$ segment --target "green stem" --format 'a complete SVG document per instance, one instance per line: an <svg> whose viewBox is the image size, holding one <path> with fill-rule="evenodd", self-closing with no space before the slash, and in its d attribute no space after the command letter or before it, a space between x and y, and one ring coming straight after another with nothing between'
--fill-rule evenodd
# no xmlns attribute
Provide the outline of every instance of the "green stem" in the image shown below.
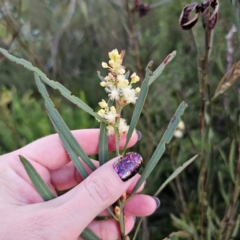
<svg viewBox="0 0 240 240"><path fill-rule="evenodd" d="M119 116L116 120L115 126L114 129L115 137L116 151L116 155L118 156L120 155L119 146L119 142L120 138L119 133L119 126L120 118ZM123 107L121 106L116 102L116 104L115 104L117 115L118 113L121 117L121 112Z"/></svg>
<svg viewBox="0 0 240 240"><path fill-rule="evenodd" d="M119 198L118 203L118 204L120 208L120 213L119 222L120 226L121 238L123 240L125 239L125 229L124 214L124 205L123 203Z"/></svg>
<svg viewBox="0 0 240 240"><path fill-rule="evenodd" d="M115 215L110 207L107 208L108 211L111 215L116 221L120 221L119 220Z"/></svg>
<svg viewBox="0 0 240 240"><path fill-rule="evenodd" d="M205 121L206 101L206 93L207 73L208 64L210 49L211 49L212 35L212 30L209 29L207 23L205 34L205 54L203 59L202 60L202 70L201 68L202 73L201 86L200 90L201 98L201 106L200 117L201 137L201 163L200 184L201 194L200 198L201 216L201 237L203 238L205 231L204 223L205 219L205 209L204 204L206 196L205 187L206 168L205 163L205 158L203 154L205 147ZM208 14L209 14L210 17L210 11Z"/></svg>
<svg viewBox="0 0 240 240"><path fill-rule="evenodd" d="M142 221L143 221L143 216L139 221L136 229L132 240L135 240L139 231Z"/></svg>
<svg viewBox="0 0 240 240"><path fill-rule="evenodd" d="M120 155L119 148L119 130L118 126L117 126L114 127L115 137L116 151L116 156L119 156ZM116 121L117 125L119 124L118 123L119 119Z"/></svg>

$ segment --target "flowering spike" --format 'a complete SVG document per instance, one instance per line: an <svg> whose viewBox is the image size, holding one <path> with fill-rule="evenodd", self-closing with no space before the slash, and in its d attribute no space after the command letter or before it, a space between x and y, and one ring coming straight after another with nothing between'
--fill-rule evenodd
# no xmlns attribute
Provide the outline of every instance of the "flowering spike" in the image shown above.
<svg viewBox="0 0 240 240"><path fill-rule="evenodd" d="M109 99L115 101L115 106L109 107L107 102L103 98L99 105L102 109L97 113L109 123L106 127L108 131L108 135L114 135L117 128L119 132L119 135L126 134L129 128L127 124L125 119L121 118L121 112L123 107L130 103L135 104L137 100L140 90L139 86L135 89L131 87L133 83L137 83L140 79L134 72L131 76L129 81L128 79L130 73L125 74L126 70L125 71L125 66L122 65L123 59L125 55L125 51L118 52L117 48L108 53L109 58L108 63L102 61L102 67L108 69L109 73L105 78L101 78L103 82L100 82L100 85L105 88L106 93L107 92Z"/></svg>

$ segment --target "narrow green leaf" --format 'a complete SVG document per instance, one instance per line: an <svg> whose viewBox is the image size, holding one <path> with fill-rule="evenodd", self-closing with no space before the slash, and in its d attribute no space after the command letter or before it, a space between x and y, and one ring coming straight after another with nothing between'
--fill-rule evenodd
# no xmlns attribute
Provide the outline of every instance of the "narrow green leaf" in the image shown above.
<svg viewBox="0 0 240 240"><path fill-rule="evenodd" d="M170 53L160 65L153 73L149 80L148 85L149 86L156 80L163 71L165 67L176 55L176 51L172 51L174 52Z"/></svg>
<svg viewBox="0 0 240 240"><path fill-rule="evenodd" d="M232 240L236 239L238 238L236 237L240 235L238 234L240 229L240 214L238 214L237 220L235 225L234 230L231 236L231 239L234 239Z"/></svg>
<svg viewBox="0 0 240 240"><path fill-rule="evenodd" d="M89 175L82 164L78 157L76 153L71 147L67 141L62 134L58 134L60 135L60 138L64 146L66 151L67 151L68 155L73 162L78 171L84 180L85 179L89 176L87 175ZM56 127L55 123L53 123L55 127Z"/></svg>
<svg viewBox="0 0 240 240"><path fill-rule="evenodd" d="M235 159L236 145L236 141L237 140L233 139L231 146L229 158L229 169L230 175L232 179L233 182L235 182L235 172L234 174L235 168L234 170L235 163L236 157Z"/></svg>
<svg viewBox="0 0 240 240"><path fill-rule="evenodd" d="M37 191L44 201L47 201L56 198L56 197L51 191L34 168L29 161L22 156L19 156L22 163L28 175ZM86 228L81 234L80 236L84 238L84 240L100 240L95 234L88 229Z"/></svg>
<svg viewBox="0 0 240 240"><path fill-rule="evenodd" d="M124 204L119 198L118 203L120 210L119 222L120 226L120 231L122 236L125 236L125 222L124 217L125 219L124 212Z"/></svg>
<svg viewBox="0 0 240 240"><path fill-rule="evenodd" d="M220 192L222 196L227 207L231 206L230 205L229 196L227 192L225 191L223 177L221 172L219 171L218 173L219 187Z"/></svg>
<svg viewBox="0 0 240 240"><path fill-rule="evenodd" d="M123 153L125 153L127 145L128 145L130 139L135 128L141 113L146 99L149 87L148 84L152 72L150 69L153 63L154 62L150 62L147 66L146 71L146 75L144 80L142 84L140 93L134 109L134 110L129 127L129 129L127 135L126 143L125 144Z"/></svg>
<svg viewBox="0 0 240 240"><path fill-rule="evenodd" d="M147 178L150 174L160 159L165 150L165 145L169 143L180 121L180 117L183 113L187 105L185 102L182 102L178 108L176 112L172 118L161 140L153 154L148 164L144 170L138 182L135 186L133 190L128 199L135 194L136 191Z"/></svg>
<svg viewBox="0 0 240 240"><path fill-rule="evenodd" d="M84 230L81 234L80 236L85 240L102 240L96 236L92 231L86 228L85 230L84 228Z"/></svg>
<svg viewBox="0 0 240 240"><path fill-rule="evenodd" d="M196 231L194 225L191 224L190 226L186 221L179 218L178 218L172 214L170 214L170 216L173 222L174 227L175 226L179 229L181 229L192 235L196 235Z"/></svg>
<svg viewBox="0 0 240 240"><path fill-rule="evenodd" d="M138 233L140 229L141 224L143 220L143 217L141 217L137 224L136 229L134 233L134 235L132 239L132 240L136 240Z"/></svg>
<svg viewBox="0 0 240 240"><path fill-rule="evenodd" d="M108 161L108 141L106 125L105 123L101 122L100 126L100 130L99 145L99 161L100 165L102 165Z"/></svg>
<svg viewBox="0 0 240 240"><path fill-rule="evenodd" d="M24 167L28 175L37 191L44 201L47 201L55 198L56 197L51 191L47 185L43 180L36 170L34 168L30 162L25 158L23 156L19 156L20 158L20 160Z"/></svg>
<svg viewBox="0 0 240 240"><path fill-rule="evenodd" d="M196 155L187 161L181 166L176 169L165 181L159 188L154 195L155 196L157 196L167 185L168 184L174 179L187 167L194 161L196 160L199 155L198 154Z"/></svg>
<svg viewBox="0 0 240 240"><path fill-rule="evenodd" d="M78 106L79 107L83 110L101 121L103 121L107 123L103 118L93 111L94 110L90 107L80 99L73 95L71 95L71 92L62 85L59 83L49 79L47 77L42 71L35 67L29 62L23 59L18 58L14 56L9 53L4 49L0 48L0 51L5 57L14 62L21 65L26 68L33 72L38 74L38 75L43 81L54 89L55 89L59 90L62 95L67 99Z"/></svg>
<svg viewBox="0 0 240 240"><path fill-rule="evenodd" d="M74 150L71 147L64 137L60 132L61 132L58 128L54 121L53 120L49 114L49 117L57 133L58 131L59 135L59 136L64 146L66 151L67 151L68 155L73 162L78 171L79 172L83 179L87 178L89 174L88 174L78 157Z"/></svg>
<svg viewBox="0 0 240 240"><path fill-rule="evenodd" d="M219 147L217 148L225 164L225 166L228 171L232 181L233 181L234 184L234 179L232 179L232 178L229 167L228 166L228 161L226 156L223 150Z"/></svg>
<svg viewBox="0 0 240 240"><path fill-rule="evenodd" d="M214 175L214 166L215 158L213 146L212 142L210 140L209 146L210 144L210 152L209 150L207 165L208 163L207 169L208 173L207 173L206 190L210 192L212 190L208 189L212 186L212 182Z"/></svg>
<svg viewBox="0 0 240 240"><path fill-rule="evenodd" d="M45 87L41 82L40 78L39 77L35 72L34 74L36 83L38 87L39 91L44 99L46 108L49 115L52 121L56 127L56 129L60 135L61 136L63 136L62 140L65 139L66 141L80 158L87 164L91 170L95 170L96 168L88 156L87 156L78 143L71 133L71 132L63 120L58 112L54 107L54 105L49 96ZM77 164L76 168L78 165L78 169L81 166ZM78 162L80 162L79 159Z"/></svg>
<svg viewBox="0 0 240 240"><path fill-rule="evenodd" d="M221 156L222 157L226 167L227 167L227 158L223 150L219 147L217 148Z"/></svg>

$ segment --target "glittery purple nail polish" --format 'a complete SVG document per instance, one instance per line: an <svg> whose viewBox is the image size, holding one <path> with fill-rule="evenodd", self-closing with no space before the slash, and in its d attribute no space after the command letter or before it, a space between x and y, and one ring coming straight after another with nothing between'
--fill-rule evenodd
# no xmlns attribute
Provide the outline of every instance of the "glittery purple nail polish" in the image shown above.
<svg viewBox="0 0 240 240"><path fill-rule="evenodd" d="M114 163L113 167L116 172L122 180L122 181L126 181L135 175L139 170L141 166L143 161L142 156L135 152L132 152L128 153L119 159Z"/></svg>

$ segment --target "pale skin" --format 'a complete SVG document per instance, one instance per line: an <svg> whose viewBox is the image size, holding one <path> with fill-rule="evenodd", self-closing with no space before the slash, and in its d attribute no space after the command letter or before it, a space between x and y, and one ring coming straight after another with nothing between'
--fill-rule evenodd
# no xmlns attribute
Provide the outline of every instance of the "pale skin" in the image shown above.
<svg viewBox="0 0 240 240"><path fill-rule="evenodd" d="M120 235L119 227L115 220L111 219L105 220L93 220L97 216L109 216L106 208L112 204L125 192L130 193L133 189L140 176L138 174L124 183L114 171L112 166L116 158L101 166L83 181L81 177L76 170L64 148L57 134L54 134L36 141L16 151L0 156L0 239L9 240L27 240L31 239L38 240L72 240L83 239L78 236L87 227L93 231L99 238L109 240L119 239ZM127 217L125 225L126 234L130 232L134 225L134 220L133 216L146 216L152 214L156 208L156 201L150 196L141 194L137 194L126 204L125 213ZM56 193L55 189L62 190L72 188L69 192L52 200L45 202L36 191L19 159L19 154L29 160L53 192ZM98 150L99 129L87 129L85 130L77 130L72 132L79 144L88 155L96 154ZM129 148L137 142L137 134L134 133L128 145ZM109 150L113 151L115 149L114 138L109 137ZM126 136L122 136L120 142L120 149L124 146ZM137 192L143 191L144 186L141 186ZM94 164L98 167L98 162L93 160ZM86 167L89 173L91 171Z"/></svg>

